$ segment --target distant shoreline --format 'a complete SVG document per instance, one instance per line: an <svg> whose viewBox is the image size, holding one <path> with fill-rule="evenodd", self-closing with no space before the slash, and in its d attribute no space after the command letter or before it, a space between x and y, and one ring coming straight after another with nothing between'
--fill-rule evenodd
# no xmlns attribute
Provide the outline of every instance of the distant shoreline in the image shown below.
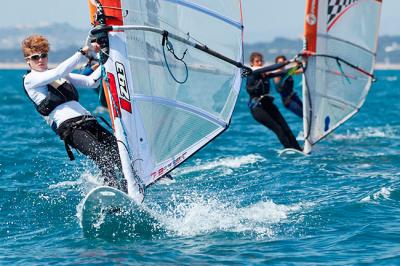
<svg viewBox="0 0 400 266"><path fill-rule="evenodd" d="M28 63L1 63L0 61L0 70L28 70L29 68L27 64ZM49 64L50 69L51 68L53 68L58 65L56 64Z"/></svg>
<svg viewBox="0 0 400 266"><path fill-rule="evenodd" d="M375 65L375 69L378 70L400 70L400 64L390 64L378 63Z"/></svg>
<svg viewBox="0 0 400 266"><path fill-rule="evenodd" d="M0 70L27 70L28 68L27 64L25 63L1 63L0 61ZM400 64L391 64L377 63L375 69L378 70L400 70ZM58 65L56 64L49 64L50 69L51 68L53 68Z"/></svg>
<svg viewBox="0 0 400 266"><path fill-rule="evenodd" d="M27 70L28 68L27 64L25 63L0 63L0 69L3 70Z"/></svg>

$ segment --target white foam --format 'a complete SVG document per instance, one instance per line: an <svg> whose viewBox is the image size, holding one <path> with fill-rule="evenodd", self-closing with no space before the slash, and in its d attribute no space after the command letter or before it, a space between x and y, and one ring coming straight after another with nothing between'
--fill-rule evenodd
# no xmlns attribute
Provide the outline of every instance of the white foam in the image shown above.
<svg viewBox="0 0 400 266"><path fill-rule="evenodd" d="M300 141L304 141L304 135L303 131L300 131L297 136L296 139L296 140Z"/></svg>
<svg viewBox="0 0 400 266"><path fill-rule="evenodd" d="M221 167L226 169L227 168L233 169L242 167L243 165L252 164L256 163L257 162L265 160L264 157L261 156L257 154L251 154L247 155L238 157L232 157L222 158L215 161L203 164L202 165L200 160L198 160L198 165L194 166L185 167L179 168L175 171L178 173L182 174L186 174L194 172L209 170ZM226 172L231 174L231 171Z"/></svg>
<svg viewBox="0 0 400 266"><path fill-rule="evenodd" d="M172 179L166 178L161 178L157 183L160 185L166 185L168 186L176 183L176 180L174 179L170 180Z"/></svg>
<svg viewBox="0 0 400 266"><path fill-rule="evenodd" d="M84 198L83 198L76 207L76 218L77 216L81 229L82 227L82 214L83 208Z"/></svg>
<svg viewBox="0 0 400 266"><path fill-rule="evenodd" d="M375 201L381 199L389 199L390 196L393 189L384 187L377 192L373 193L373 194L366 197L362 199L361 198L361 202L366 202Z"/></svg>
<svg viewBox="0 0 400 266"><path fill-rule="evenodd" d="M93 224L93 227L97 229L100 229L101 226L104 222L106 217L105 212L100 212L99 217L98 215L96 223Z"/></svg>
<svg viewBox="0 0 400 266"><path fill-rule="evenodd" d="M86 195L88 192L95 188L104 184L103 179L100 174L95 175L89 172L85 171L80 177L80 178L82 182L81 186L79 188L81 192L82 195Z"/></svg>
<svg viewBox="0 0 400 266"><path fill-rule="evenodd" d="M362 164L356 165L356 168L363 169L367 169L372 167L373 165L366 163ZM368 156L372 156L369 154L365 155Z"/></svg>
<svg viewBox="0 0 400 266"><path fill-rule="evenodd" d="M346 134L334 134L333 133L332 138L336 140L351 140L369 138L392 138L396 137L396 135L392 127L388 126L387 126L383 128L375 128L371 127L359 129L354 133L353 133L349 130L348 129Z"/></svg>
<svg viewBox="0 0 400 266"><path fill-rule="evenodd" d="M78 180L74 181L65 181L50 185L49 184L49 189L66 188L77 186L81 184L82 184L82 180Z"/></svg>
<svg viewBox="0 0 400 266"><path fill-rule="evenodd" d="M49 189L72 188L70 187L73 187L78 186L86 191L87 189L91 189L98 186L102 185L102 183L100 175L94 175L87 171L85 171L80 175L78 180L68 181L64 181L54 184L49 185Z"/></svg>
<svg viewBox="0 0 400 266"><path fill-rule="evenodd" d="M391 82L399 80L398 79L398 77L396 76L390 76L383 78L383 79Z"/></svg>
<svg viewBox="0 0 400 266"><path fill-rule="evenodd" d="M273 225L285 221L291 213L299 212L306 205L302 203L287 206L285 205L276 204L271 200L261 201L249 206L243 207L238 207L231 203L222 202L216 198L208 198L195 194L184 196L183 199L177 196L173 197L173 202L179 201L177 204L167 210L159 211L158 215L158 219L170 233L185 236L190 236L202 234L207 234L218 231L255 234L260 237L274 237Z"/></svg>
<svg viewBox="0 0 400 266"><path fill-rule="evenodd" d="M50 196L42 194L40 194L39 197L39 199L42 199L48 201L50 200Z"/></svg>

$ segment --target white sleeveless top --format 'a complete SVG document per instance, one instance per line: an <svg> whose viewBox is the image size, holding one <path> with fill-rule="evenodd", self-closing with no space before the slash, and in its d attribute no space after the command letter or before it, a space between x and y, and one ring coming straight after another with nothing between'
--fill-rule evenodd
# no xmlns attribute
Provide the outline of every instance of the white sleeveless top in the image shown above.
<svg viewBox="0 0 400 266"><path fill-rule="evenodd" d="M54 81L61 79L66 79L74 86L77 88L95 88L99 86L101 74L100 68L97 69L89 76L71 73L74 69L84 57L80 52L76 52L75 54L53 69L40 72L33 70L24 77L24 87L28 95L35 104L38 105L45 99L48 93L47 85ZM90 112L88 111L76 101L68 101L56 107L47 117L43 116L46 121L50 126L58 128L59 125L66 120L84 115L90 115Z"/></svg>

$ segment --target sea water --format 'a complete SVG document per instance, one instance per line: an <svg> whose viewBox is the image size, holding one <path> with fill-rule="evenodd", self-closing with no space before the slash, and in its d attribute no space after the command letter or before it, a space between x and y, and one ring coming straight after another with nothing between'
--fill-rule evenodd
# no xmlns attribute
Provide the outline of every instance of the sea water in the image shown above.
<svg viewBox="0 0 400 266"><path fill-rule="evenodd" d="M378 80L373 86L364 106L356 116L316 146L311 156L278 157L278 152L282 147L273 133L253 120L247 107L247 93L241 91L230 128L218 138L173 172L174 182L161 182L148 189L145 205L157 218L161 231L143 236L128 235L108 239L85 237L80 229L78 206L89 189L99 183L98 171L90 161L77 154L77 161L69 162L63 144L39 116L23 91L21 77L25 72L14 70L0 70L0 265L93 264L127 265L136 264L242 264L313 264L330 265L371 263L376 264L400 264L400 71L377 71ZM277 96L275 101L296 135L303 128L300 119L283 108ZM90 111L97 108L96 96L92 90L80 90L82 102Z"/></svg>

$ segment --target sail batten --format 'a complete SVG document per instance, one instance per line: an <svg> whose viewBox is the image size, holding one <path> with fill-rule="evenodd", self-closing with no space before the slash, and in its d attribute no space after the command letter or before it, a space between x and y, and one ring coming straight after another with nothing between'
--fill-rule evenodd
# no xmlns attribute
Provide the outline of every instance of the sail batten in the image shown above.
<svg viewBox="0 0 400 266"><path fill-rule="evenodd" d="M375 52L372 50L361 46L357 44L350 41L333 36L325 34L318 34L317 37L329 39L339 41L343 43L345 43L357 48L358 48L367 52L374 56L376 56L376 52Z"/></svg>
<svg viewBox="0 0 400 266"><path fill-rule="evenodd" d="M135 95L134 94L133 99L138 101L151 102L160 104L184 110L208 120L220 126L225 127L228 125L225 121L219 118L218 117L206 112L201 109L191 105L183 103L178 101L165 98L157 97L152 97L141 95Z"/></svg>

